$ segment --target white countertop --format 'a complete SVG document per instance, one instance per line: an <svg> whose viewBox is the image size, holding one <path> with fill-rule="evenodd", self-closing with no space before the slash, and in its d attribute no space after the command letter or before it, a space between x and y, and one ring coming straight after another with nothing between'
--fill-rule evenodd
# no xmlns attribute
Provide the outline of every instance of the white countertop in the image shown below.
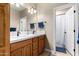
<svg viewBox="0 0 79 59"><path fill-rule="evenodd" d="M45 35L44 31L43 33L30 34L29 35L25 34L27 35L15 36L11 36L10 39L10 43L20 42L18 41L20 41L29 39L35 37L42 35Z"/></svg>

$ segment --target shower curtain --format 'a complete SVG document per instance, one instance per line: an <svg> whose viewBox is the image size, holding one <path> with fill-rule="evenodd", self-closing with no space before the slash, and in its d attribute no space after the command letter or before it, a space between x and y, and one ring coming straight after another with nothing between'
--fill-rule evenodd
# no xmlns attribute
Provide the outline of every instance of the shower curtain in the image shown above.
<svg viewBox="0 0 79 59"><path fill-rule="evenodd" d="M57 15L56 18L56 47L64 47L65 41L64 35L65 29L65 15Z"/></svg>

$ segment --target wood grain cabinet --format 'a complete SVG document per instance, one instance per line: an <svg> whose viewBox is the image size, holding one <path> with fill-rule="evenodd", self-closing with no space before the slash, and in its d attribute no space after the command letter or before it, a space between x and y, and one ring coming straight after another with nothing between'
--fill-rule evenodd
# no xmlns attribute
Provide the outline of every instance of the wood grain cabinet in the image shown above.
<svg viewBox="0 0 79 59"><path fill-rule="evenodd" d="M10 49L9 51L10 47L9 43L10 37L9 38L10 31L10 27L9 29L10 25L10 5L7 3L0 3L0 56L9 56L10 54Z"/></svg>
<svg viewBox="0 0 79 59"><path fill-rule="evenodd" d="M33 38L32 42L33 41L32 45L33 47L32 50L33 48L32 53L33 56L37 56L38 54L38 37L34 38Z"/></svg>
<svg viewBox="0 0 79 59"><path fill-rule="evenodd" d="M30 44L22 48L22 56L32 56L32 45Z"/></svg>
<svg viewBox="0 0 79 59"><path fill-rule="evenodd" d="M21 56L22 54L22 49L21 48L16 50L15 49L12 53L11 51L11 56Z"/></svg>
<svg viewBox="0 0 79 59"><path fill-rule="evenodd" d="M45 36L40 36L38 40L39 40L38 44L39 46L38 51L40 55L44 50L45 46Z"/></svg>
<svg viewBox="0 0 79 59"><path fill-rule="evenodd" d="M11 44L11 49L10 53L12 53L9 55L14 56L31 56L32 54L32 40L30 39L31 40L26 40L15 43Z"/></svg>
<svg viewBox="0 0 79 59"><path fill-rule="evenodd" d="M31 39L26 40L14 43L11 44L10 49L11 47L10 51L10 55L13 56L36 56L43 52L45 47L43 46L45 46L44 39L45 41L45 36L38 36L40 37L35 37Z"/></svg>

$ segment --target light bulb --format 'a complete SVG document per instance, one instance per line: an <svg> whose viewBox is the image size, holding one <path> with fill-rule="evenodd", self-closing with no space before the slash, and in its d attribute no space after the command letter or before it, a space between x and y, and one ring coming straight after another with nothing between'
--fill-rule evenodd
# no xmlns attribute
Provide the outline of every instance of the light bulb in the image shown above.
<svg viewBox="0 0 79 59"><path fill-rule="evenodd" d="M30 10L28 10L28 13L30 13Z"/></svg>
<svg viewBox="0 0 79 59"><path fill-rule="evenodd" d="M32 13L33 12L33 8L31 8Z"/></svg>
<svg viewBox="0 0 79 59"><path fill-rule="evenodd" d="M28 9L28 13L30 13L31 12L29 7Z"/></svg>
<svg viewBox="0 0 79 59"><path fill-rule="evenodd" d="M36 10L34 10L34 13L36 13Z"/></svg>
<svg viewBox="0 0 79 59"><path fill-rule="evenodd" d="M33 14L33 11L29 12L32 14Z"/></svg>

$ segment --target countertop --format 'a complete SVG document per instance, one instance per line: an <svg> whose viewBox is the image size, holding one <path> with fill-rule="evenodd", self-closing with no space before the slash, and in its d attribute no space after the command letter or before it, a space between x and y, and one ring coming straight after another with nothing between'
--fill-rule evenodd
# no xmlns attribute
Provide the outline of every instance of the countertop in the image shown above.
<svg viewBox="0 0 79 59"><path fill-rule="evenodd" d="M45 35L44 31L43 33L30 34L29 35L25 34L27 35L15 36L10 36L10 43L13 43L18 42L23 40L27 40L31 38L36 37L43 35Z"/></svg>

